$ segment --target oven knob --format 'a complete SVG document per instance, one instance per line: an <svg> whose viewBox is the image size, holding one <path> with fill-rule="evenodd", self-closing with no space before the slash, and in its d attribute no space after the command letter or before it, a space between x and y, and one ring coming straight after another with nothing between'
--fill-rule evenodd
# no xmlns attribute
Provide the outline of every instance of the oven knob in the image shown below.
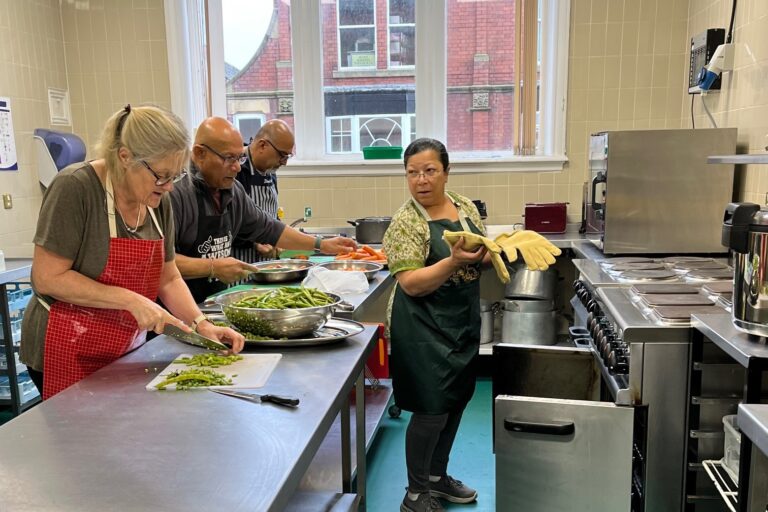
<svg viewBox="0 0 768 512"><path fill-rule="evenodd" d="M573 282L573 290L577 292L584 288L584 285L582 281L578 280L577 280Z"/></svg>
<svg viewBox="0 0 768 512"><path fill-rule="evenodd" d="M593 329L592 334L593 339L597 340L600 332L610 326L610 322L605 318L599 318L595 325Z"/></svg>
<svg viewBox="0 0 768 512"><path fill-rule="evenodd" d="M615 335L611 334L604 337L600 346L601 354L603 360L607 360L610 353L614 347L615 341Z"/></svg>
<svg viewBox="0 0 768 512"><path fill-rule="evenodd" d="M595 300L594 299L590 299L585 305L588 311L593 313L597 316L602 316L602 313L599 306Z"/></svg>
<svg viewBox="0 0 768 512"><path fill-rule="evenodd" d="M576 296L585 307L586 307L588 303L589 297L588 291L584 289L583 289L576 291Z"/></svg>
<svg viewBox="0 0 768 512"><path fill-rule="evenodd" d="M627 374L629 371L629 360L624 353L620 354L615 351L609 355L608 365L611 372L617 374Z"/></svg>

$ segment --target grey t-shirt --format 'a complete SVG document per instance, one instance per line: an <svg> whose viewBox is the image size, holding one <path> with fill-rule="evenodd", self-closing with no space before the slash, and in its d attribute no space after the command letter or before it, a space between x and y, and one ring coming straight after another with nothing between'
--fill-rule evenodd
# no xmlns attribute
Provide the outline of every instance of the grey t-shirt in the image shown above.
<svg viewBox="0 0 768 512"><path fill-rule="evenodd" d="M199 171L192 165L188 176L176 185L170 195L174 211L177 253L190 257L201 257L196 253L180 249L194 244L198 234L198 218L202 215L229 215L232 228L232 235L237 238L265 244L275 245L286 227L282 222L270 217L253 203L237 180L231 189L220 189L220 212L216 211L212 195ZM202 198L205 212L198 211L198 197Z"/></svg>
<svg viewBox="0 0 768 512"><path fill-rule="evenodd" d="M60 256L73 260L72 269L94 280L100 276L107 262L110 241L105 189L90 163L76 163L60 171L44 194L36 231L33 242ZM20 349L20 360L37 371L43 371L44 344L49 312L33 297L25 311L22 328L22 339ZM174 226L172 209L168 195L164 195L155 213L164 236L165 262L171 261L175 258L174 245ZM129 233L116 210L117 237L124 238L157 239L162 238L149 215L145 215L145 221L136 233ZM51 297L43 297L50 304L56 301ZM128 219L131 224L136 219Z"/></svg>

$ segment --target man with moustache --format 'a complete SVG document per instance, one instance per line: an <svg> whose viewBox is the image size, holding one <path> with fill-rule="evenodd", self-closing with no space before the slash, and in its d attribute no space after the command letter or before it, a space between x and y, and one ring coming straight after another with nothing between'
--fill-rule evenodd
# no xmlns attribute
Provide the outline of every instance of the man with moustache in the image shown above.
<svg viewBox="0 0 768 512"><path fill-rule="evenodd" d="M232 244L235 238L287 249L306 250L315 249L327 254L335 254L356 249L354 241L341 237L325 239L304 234L269 216L255 205L236 178L247 158L241 135L225 118L212 117L203 121L197 130L191 156L190 172L185 179L178 183L170 194L173 207L176 236L176 264L198 303L207 297L225 289L227 285L247 277L254 267L231 256Z"/></svg>

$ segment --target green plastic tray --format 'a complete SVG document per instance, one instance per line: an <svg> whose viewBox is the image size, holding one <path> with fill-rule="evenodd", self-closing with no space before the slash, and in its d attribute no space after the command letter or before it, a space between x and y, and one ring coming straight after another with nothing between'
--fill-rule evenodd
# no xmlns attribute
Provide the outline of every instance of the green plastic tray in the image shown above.
<svg viewBox="0 0 768 512"><path fill-rule="evenodd" d="M364 159L400 159L403 151L402 146L371 146L363 148L363 153Z"/></svg>

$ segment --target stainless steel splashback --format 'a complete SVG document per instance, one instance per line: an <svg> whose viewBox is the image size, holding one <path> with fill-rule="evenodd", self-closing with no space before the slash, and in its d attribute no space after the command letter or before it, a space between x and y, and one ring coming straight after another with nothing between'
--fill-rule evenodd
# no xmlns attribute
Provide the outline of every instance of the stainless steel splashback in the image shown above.
<svg viewBox="0 0 768 512"><path fill-rule="evenodd" d="M723 210L732 199L734 166L727 164L707 164L707 156L717 154L735 154L737 130L733 128L721 129L612 131L602 135L605 141L604 161L589 158L593 177L604 172L606 183L603 210L599 212L603 222L602 250L608 254L653 253L722 253L727 250L720 243Z"/></svg>

